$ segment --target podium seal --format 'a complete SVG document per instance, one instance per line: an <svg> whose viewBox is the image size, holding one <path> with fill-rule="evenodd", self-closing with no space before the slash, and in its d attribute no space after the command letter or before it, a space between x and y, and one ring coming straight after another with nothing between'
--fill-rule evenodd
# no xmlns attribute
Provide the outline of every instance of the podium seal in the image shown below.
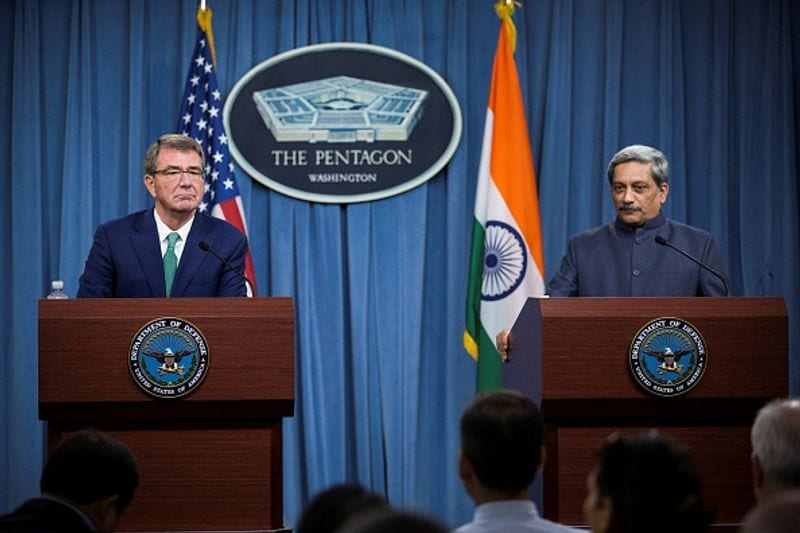
<svg viewBox="0 0 800 533"><path fill-rule="evenodd" d="M162 317L149 322L142 327L133 338L129 352L129 369L134 382L147 394L155 398L164 399L183 397L192 392L202 383L208 371L209 359L208 347L205 338L198 328L186 320L176 317Z"/></svg>
<svg viewBox="0 0 800 533"><path fill-rule="evenodd" d="M705 343L701 334L693 325L682 319L674 317L661 317L647 323L640 329L632 340L629 352L629 364L634 380L650 394L665 397L673 397L685 394L699 383L707 366L707 355Z"/></svg>

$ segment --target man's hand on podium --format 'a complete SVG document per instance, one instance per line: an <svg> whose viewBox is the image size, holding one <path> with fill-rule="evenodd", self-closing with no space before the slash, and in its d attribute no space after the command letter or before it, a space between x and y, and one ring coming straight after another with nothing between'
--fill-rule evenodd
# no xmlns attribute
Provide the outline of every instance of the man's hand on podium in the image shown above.
<svg viewBox="0 0 800 533"><path fill-rule="evenodd" d="M511 331L508 329L503 329L496 335L496 346L500 356L501 360L506 363L510 362L511 357L510 353L511 347Z"/></svg>

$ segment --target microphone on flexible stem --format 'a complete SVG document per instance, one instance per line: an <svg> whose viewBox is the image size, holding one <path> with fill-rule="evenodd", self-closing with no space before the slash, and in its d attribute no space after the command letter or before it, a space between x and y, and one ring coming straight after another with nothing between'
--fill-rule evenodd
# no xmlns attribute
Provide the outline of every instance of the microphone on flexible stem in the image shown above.
<svg viewBox="0 0 800 533"><path fill-rule="evenodd" d="M238 274L245 282L249 296L255 296L252 283L249 279L243 272L236 268L226 259L214 251L208 243L204 241L200 241L198 245L202 250L210 253L231 270Z"/></svg>
<svg viewBox="0 0 800 533"><path fill-rule="evenodd" d="M678 252L712 274L719 278L722 282L725 290L726 297L730 295L729 287L725 279L721 274L704 263L681 249L677 247L658 234L655 238L655 242L660 245L666 246Z"/></svg>

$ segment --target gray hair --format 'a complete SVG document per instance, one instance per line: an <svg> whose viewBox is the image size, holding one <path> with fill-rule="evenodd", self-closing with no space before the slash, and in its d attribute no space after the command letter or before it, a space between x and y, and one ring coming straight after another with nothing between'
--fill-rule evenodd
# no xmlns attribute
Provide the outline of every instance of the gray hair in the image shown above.
<svg viewBox="0 0 800 533"><path fill-rule="evenodd" d="M153 143L149 147L146 152L144 163L145 174L153 174L158 170L157 167L158 158L161 148L172 148L182 152L194 151L201 157L201 168L205 167L204 153L199 143L194 139L182 134L166 134L161 136Z"/></svg>
<svg viewBox="0 0 800 533"><path fill-rule="evenodd" d="M652 178L658 187L667 182L669 173L668 162L662 152L652 147L641 145L630 145L617 152L612 158L608 165L607 172L609 183L612 183L615 168L617 165L631 161L635 161L643 163L652 163Z"/></svg>
<svg viewBox="0 0 800 533"><path fill-rule="evenodd" d="M773 486L781 488L800 488L800 399L793 398L775 400L760 409L751 429L751 441L753 452L758 459L762 467L766 482Z"/></svg>

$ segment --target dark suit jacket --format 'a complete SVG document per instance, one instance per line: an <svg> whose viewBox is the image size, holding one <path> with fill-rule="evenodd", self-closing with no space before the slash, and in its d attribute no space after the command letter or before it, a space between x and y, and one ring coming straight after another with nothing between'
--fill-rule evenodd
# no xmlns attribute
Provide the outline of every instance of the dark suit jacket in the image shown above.
<svg viewBox="0 0 800 533"><path fill-rule="evenodd" d="M17 509L13 513L0 517L0 531L11 533L89 533L95 531L89 525L84 517L72 508L55 500L43 498L34 498L25 502Z"/></svg>
<svg viewBox="0 0 800 533"><path fill-rule="evenodd" d="M618 220L573 236L558 271L548 285L548 294L552 296L639 297L662 296L684 297L699 296L726 296L725 286L720 279L672 249L655 242L655 236L661 236L723 275L724 269L722 256L712 236L706 231L665 218L662 213L641 227L633 228Z"/></svg>
<svg viewBox="0 0 800 533"><path fill-rule="evenodd" d="M100 225L95 233L94 241L79 282L78 297L93 298L115 297L134 298L166 296L163 263L153 209L147 209ZM211 253L200 249L199 243L204 240L213 251L227 260L236 269L243 274L247 247L247 239L238 229L224 221L198 212L186 241L173 284L171 297L184 297L246 296L245 280Z"/></svg>

